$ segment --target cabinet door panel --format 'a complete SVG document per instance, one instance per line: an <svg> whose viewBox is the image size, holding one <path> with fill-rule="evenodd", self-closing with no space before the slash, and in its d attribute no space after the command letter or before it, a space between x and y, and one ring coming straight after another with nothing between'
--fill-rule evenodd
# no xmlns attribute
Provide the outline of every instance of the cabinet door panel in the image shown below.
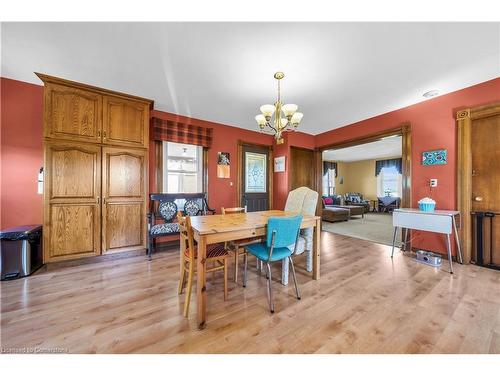
<svg viewBox="0 0 500 375"><path fill-rule="evenodd" d="M49 166L51 175L50 184L50 199L61 198L94 198L97 194L97 186L96 175L98 174L99 156L97 150L89 150L77 147L69 146L56 146L51 149L50 154Z"/></svg>
<svg viewBox="0 0 500 375"><path fill-rule="evenodd" d="M143 179L144 173L143 169L144 165L144 160L142 155L132 155L127 152L122 152L124 153L106 154L108 169L107 182L108 182L106 198L133 197L140 199L144 192L143 185Z"/></svg>
<svg viewBox="0 0 500 375"><path fill-rule="evenodd" d="M76 258L100 254L100 227L101 155L101 147L96 145L71 143L66 141L50 141L45 144L45 162L44 221L44 258L46 262Z"/></svg>
<svg viewBox="0 0 500 375"><path fill-rule="evenodd" d="M48 84L45 91L46 119L45 136L49 138L66 139L96 143L101 142L101 136L102 96L92 92L55 84Z"/></svg>
<svg viewBox="0 0 500 375"><path fill-rule="evenodd" d="M104 96L104 107L103 120L104 124L103 143L114 145L132 146L139 147L147 147L149 139L149 105L133 101L115 97Z"/></svg>
<svg viewBox="0 0 500 375"><path fill-rule="evenodd" d="M146 208L147 190L146 186L147 180L147 150L135 150L112 147L104 147L103 152L103 177L102 181L104 202L103 206L102 241L102 248L104 252L111 252L144 248L146 241Z"/></svg>
<svg viewBox="0 0 500 375"><path fill-rule="evenodd" d="M128 203L107 203L105 211L106 213L106 236L105 234L106 241L105 248L107 252L115 250L138 248L143 248L144 244L143 240L145 227L144 223L143 206L143 202L132 202Z"/></svg>
<svg viewBox="0 0 500 375"><path fill-rule="evenodd" d="M50 207L50 224L49 259L54 260L67 259L89 255L98 255L100 246L99 236L100 218L98 205L94 204L52 204Z"/></svg>

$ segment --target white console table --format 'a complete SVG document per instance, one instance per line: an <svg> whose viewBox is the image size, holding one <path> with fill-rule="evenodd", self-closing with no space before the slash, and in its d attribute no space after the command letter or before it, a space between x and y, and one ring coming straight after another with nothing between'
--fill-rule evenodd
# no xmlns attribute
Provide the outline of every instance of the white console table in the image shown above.
<svg viewBox="0 0 500 375"><path fill-rule="evenodd" d="M456 218L460 218L460 212L456 211L436 210L432 212L425 212L418 209L406 209L395 209L393 212L393 222L394 230L391 257L393 257L397 231L400 228L419 230L437 233L441 233L446 235L448 257L450 265L450 273L453 273L450 237L450 233L454 232L457 245L457 253L460 263L462 263L462 256L458 233L457 229ZM406 230L404 244L406 249L408 238L408 232Z"/></svg>

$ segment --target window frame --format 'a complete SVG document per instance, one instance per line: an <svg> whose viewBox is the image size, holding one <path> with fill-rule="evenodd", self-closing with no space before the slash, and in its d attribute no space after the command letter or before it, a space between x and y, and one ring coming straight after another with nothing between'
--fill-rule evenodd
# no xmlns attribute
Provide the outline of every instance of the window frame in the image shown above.
<svg viewBox="0 0 500 375"><path fill-rule="evenodd" d="M163 141L157 140L155 143L155 153L156 175L156 179L155 183L157 192L163 193L167 193L164 189L164 181L167 182L168 170L164 168L165 164L168 160L168 154L165 156L165 150L167 147L163 144L171 141ZM198 178L198 183L201 184L201 190L197 193L205 193L208 200L208 149L202 146L185 144L187 145L197 147L197 157L198 161L197 166L197 172L200 176ZM179 142L170 142L173 143L181 143ZM175 194L174 192L169 194ZM172 171L173 172L179 172L177 171Z"/></svg>
<svg viewBox="0 0 500 375"><path fill-rule="evenodd" d="M402 174L399 173L395 167L383 167L377 177L377 196L382 197L387 196L385 192L385 177L391 175L395 176L396 191L391 191L390 197L397 197L402 198L402 191L403 193L402 184ZM386 173L385 169L394 169L396 173Z"/></svg>

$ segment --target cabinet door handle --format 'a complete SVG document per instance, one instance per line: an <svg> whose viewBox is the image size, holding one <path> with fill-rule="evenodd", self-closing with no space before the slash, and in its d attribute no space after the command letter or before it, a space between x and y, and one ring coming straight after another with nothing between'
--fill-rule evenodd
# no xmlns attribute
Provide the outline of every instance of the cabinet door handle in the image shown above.
<svg viewBox="0 0 500 375"><path fill-rule="evenodd" d="M101 136L101 132L99 129L97 132L97 137L100 138Z"/></svg>
<svg viewBox="0 0 500 375"><path fill-rule="evenodd" d="M100 197L97 197L97 204L100 204Z"/></svg>
<svg viewBox="0 0 500 375"><path fill-rule="evenodd" d="M103 132L103 137L106 138L106 131Z"/></svg>
<svg viewBox="0 0 500 375"><path fill-rule="evenodd" d="M106 204L106 199L104 196L103 200L103 204Z"/></svg>

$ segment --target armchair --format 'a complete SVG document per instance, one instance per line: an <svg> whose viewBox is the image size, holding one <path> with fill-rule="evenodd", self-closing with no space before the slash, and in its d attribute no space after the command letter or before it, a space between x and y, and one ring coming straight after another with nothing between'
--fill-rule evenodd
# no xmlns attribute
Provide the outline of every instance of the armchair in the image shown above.
<svg viewBox="0 0 500 375"><path fill-rule="evenodd" d="M285 211L295 212L302 215L314 215L316 211L318 200L318 193L306 187L300 187L290 192L285 205ZM301 229L298 238L298 242L295 248L295 254L301 254L306 251L306 269L308 272L312 272L312 260L313 238L313 228L308 228L304 229ZM282 259L282 285L288 285L289 265L289 258Z"/></svg>
<svg viewBox="0 0 500 375"><path fill-rule="evenodd" d="M159 237L163 237L179 235L179 226L177 222L174 222L178 211L183 211L186 216L194 216L210 214L215 214L215 209L211 209L208 205L206 197L206 193L154 193L150 195L150 209L147 216L148 220L148 249L147 253L150 260L155 246L155 239ZM157 223L157 220L163 221L163 223Z"/></svg>

